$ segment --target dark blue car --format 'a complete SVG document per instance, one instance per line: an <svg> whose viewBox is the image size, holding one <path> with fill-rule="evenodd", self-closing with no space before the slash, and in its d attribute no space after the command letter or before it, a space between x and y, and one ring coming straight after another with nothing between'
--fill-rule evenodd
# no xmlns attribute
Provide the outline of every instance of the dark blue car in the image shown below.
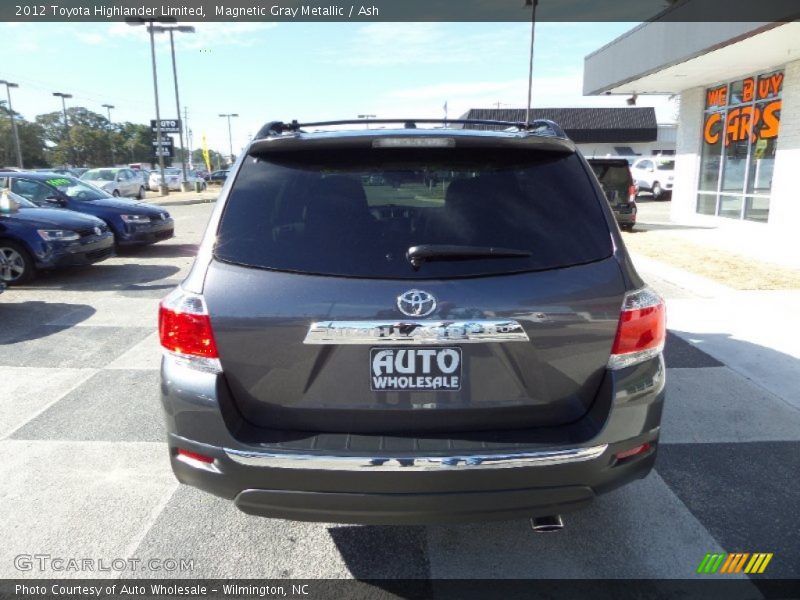
<svg viewBox="0 0 800 600"><path fill-rule="evenodd" d="M115 197L92 185L71 176L60 174L19 171L3 173L1 187L8 187L12 191L39 206L54 206L92 215L103 220L113 232L118 246L140 245L153 243L174 237L174 219L162 208L142 202Z"/></svg>
<svg viewBox="0 0 800 600"><path fill-rule="evenodd" d="M15 194L3 191L9 198L4 198L0 207L0 281L10 285L23 283L33 278L38 270L87 265L101 261L114 255L114 237L105 222L95 217L62 209L42 208Z"/></svg>

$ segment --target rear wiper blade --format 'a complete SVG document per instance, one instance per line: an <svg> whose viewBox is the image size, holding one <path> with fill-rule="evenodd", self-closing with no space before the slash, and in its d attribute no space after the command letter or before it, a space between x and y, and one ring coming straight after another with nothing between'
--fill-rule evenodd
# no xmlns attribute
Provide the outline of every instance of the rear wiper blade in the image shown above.
<svg viewBox="0 0 800 600"><path fill-rule="evenodd" d="M415 269L426 261L467 260L473 259L527 257L532 255L530 251L514 249L484 246L441 245L431 244L410 247L405 255Z"/></svg>

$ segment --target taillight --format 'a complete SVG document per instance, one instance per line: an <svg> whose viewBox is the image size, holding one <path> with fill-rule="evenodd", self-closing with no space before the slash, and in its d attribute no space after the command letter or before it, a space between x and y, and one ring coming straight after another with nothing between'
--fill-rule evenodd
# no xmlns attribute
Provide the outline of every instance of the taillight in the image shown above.
<svg viewBox="0 0 800 600"><path fill-rule="evenodd" d="M625 294L615 339L612 348L608 368L619 369L643 362L660 354L664 346L666 334L666 319L664 302L658 294L647 287Z"/></svg>
<svg viewBox="0 0 800 600"><path fill-rule="evenodd" d="M184 291L179 287L162 300L159 309L159 333L161 346L185 365L197 369L210 372L221 372L217 348L205 302L202 296Z"/></svg>
<svg viewBox="0 0 800 600"><path fill-rule="evenodd" d="M637 193L637 186L633 183L629 188L629 204L635 204L635 201Z"/></svg>

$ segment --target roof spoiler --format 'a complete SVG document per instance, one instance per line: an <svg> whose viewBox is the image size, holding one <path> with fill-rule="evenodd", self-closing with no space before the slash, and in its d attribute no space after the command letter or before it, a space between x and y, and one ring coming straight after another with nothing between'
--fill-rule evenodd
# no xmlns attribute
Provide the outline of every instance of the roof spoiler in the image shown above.
<svg viewBox="0 0 800 600"><path fill-rule="evenodd" d="M528 123L515 121L468 119L360 119L356 120L342 120L300 123L296 120L286 123L279 121L274 121L266 123L255 136L254 140L264 139L290 133L302 132L304 128L347 125L384 124L402 124L403 128L412 129L421 124L463 125L461 126L476 125L503 128L512 128L538 135L567 139L566 135L559 125L553 121L544 119L537 119Z"/></svg>

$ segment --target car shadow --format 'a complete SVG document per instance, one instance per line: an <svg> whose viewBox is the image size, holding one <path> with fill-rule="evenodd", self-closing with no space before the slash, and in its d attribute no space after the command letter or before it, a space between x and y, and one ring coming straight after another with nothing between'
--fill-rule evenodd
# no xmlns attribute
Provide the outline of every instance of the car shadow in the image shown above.
<svg viewBox="0 0 800 600"><path fill-rule="evenodd" d="M15 287L15 289L79 291L134 291L144 289L153 289L157 287L148 284L168 279L181 271L179 267L166 265L118 264L101 263L88 266L41 273L29 284ZM172 282L167 285L166 281L162 289L176 286L177 282Z"/></svg>
<svg viewBox="0 0 800 600"><path fill-rule="evenodd" d="M646 233L649 231L672 230L709 230L716 229L716 227L708 226L685 225L669 223L659 223L637 222L632 230L625 233Z"/></svg>
<svg viewBox="0 0 800 600"><path fill-rule="evenodd" d="M166 258L189 257L195 257L199 248L199 244L170 244L155 244L143 247L125 248L121 248L117 254L121 257L128 257L135 256L145 258Z"/></svg>
<svg viewBox="0 0 800 600"><path fill-rule="evenodd" d="M354 578L358 580L381 580L380 588L390 593L406 598L431 597L430 571L426 546L427 528L423 526L366 526L344 525L331 527L328 531L340 554Z"/></svg>
<svg viewBox="0 0 800 600"><path fill-rule="evenodd" d="M40 301L24 301L22 302L0 302L0 321L3 325L0 329L0 346L37 339L51 335L70 328L77 324L86 320L95 314L96 310L91 306L82 304L56 303ZM60 325L48 325L46 333L40 326L62 318L69 315L71 323L64 322Z"/></svg>

